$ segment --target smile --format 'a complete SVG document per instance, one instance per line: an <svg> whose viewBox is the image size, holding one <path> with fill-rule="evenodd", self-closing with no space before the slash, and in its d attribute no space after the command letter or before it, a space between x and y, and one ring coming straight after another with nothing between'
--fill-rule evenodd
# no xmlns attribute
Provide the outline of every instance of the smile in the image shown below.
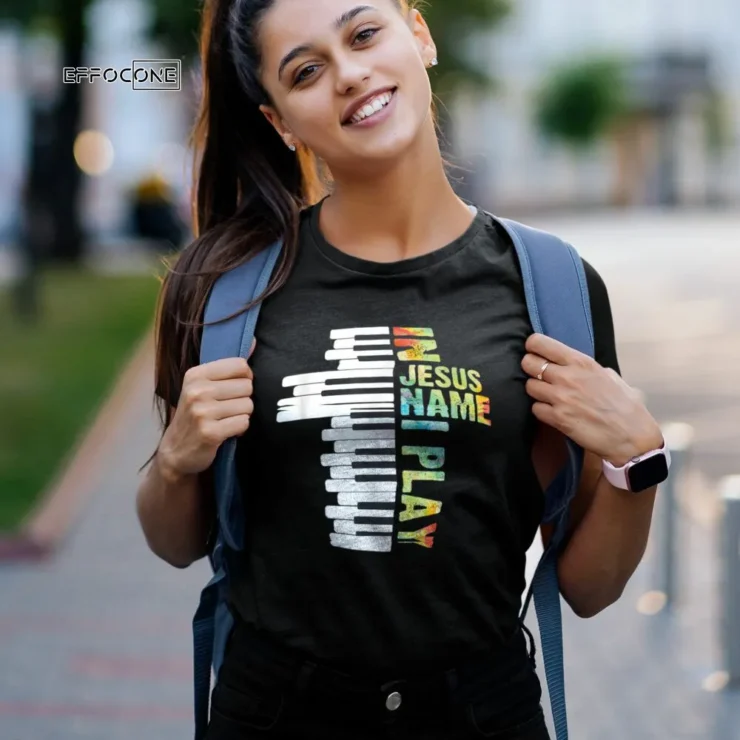
<svg viewBox="0 0 740 740"><path fill-rule="evenodd" d="M395 89L379 94L367 102L349 118L345 125L355 125L372 118L385 109L391 102L395 94Z"/></svg>

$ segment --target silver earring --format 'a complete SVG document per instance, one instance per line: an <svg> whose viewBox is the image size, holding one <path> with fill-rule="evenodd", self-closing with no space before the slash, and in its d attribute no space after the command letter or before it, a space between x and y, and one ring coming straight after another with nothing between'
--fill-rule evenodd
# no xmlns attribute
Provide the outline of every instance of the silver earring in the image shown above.
<svg viewBox="0 0 740 740"><path fill-rule="evenodd" d="M289 151L295 152L296 150L296 149L295 145L291 144L287 147L291 150Z"/></svg>
<svg viewBox="0 0 740 740"><path fill-rule="evenodd" d="M432 59L430 63L430 66L436 66L438 63L438 61L436 57Z"/></svg>

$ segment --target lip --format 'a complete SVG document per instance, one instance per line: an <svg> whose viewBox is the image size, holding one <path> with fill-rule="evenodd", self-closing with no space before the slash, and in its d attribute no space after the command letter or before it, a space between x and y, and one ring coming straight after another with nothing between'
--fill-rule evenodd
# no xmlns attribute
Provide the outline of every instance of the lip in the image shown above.
<svg viewBox="0 0 740 740"><path fill-rule="evenodd" d="M352 103L346 108L342 116L341 123L344 126L350 123L351 117L369 101L381 94L388 92L393 92L397 89L396 86L386 86L384 87L375 89L375 90L363 96Z"/></svg>

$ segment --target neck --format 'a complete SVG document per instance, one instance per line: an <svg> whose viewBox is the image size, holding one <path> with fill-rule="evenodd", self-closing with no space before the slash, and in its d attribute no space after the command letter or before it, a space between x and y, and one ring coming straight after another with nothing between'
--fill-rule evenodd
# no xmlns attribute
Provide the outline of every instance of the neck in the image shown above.
<svg viewBox="0 0 740 740"><path fill-rule="evenodd" d="M321 208L320 225L326 240L343 251L368 260L382 262L396 261L421 255L441 247L459 237L471 223L472 217L469 209L455 194L446 175L433 124L431 118L419 138L393 165L371 174L333 171L334 189Z"/></svg>

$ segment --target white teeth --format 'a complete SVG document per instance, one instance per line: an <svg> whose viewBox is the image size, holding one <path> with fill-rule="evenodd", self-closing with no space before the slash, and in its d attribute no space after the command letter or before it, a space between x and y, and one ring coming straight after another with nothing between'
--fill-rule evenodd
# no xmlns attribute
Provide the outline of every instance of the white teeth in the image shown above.
<svg viewBox="0 0 740 740"><path fill-rule="evenodd" d="M351 117L350 122L357 123L370 116L375 114L387 105L390 101L392 97L392 92L386 92L376 97L365 105Z"/></svg>

